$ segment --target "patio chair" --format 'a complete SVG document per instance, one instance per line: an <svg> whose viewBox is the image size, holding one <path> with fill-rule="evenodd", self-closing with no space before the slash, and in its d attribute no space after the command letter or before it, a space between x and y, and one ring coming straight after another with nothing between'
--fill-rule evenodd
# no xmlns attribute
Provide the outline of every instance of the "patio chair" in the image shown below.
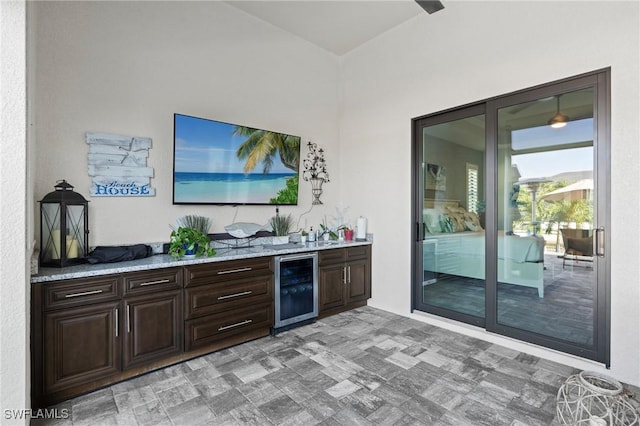
<svg viewBox="0 0 640 426"><path fill-rule="evenodd" d="M574 261L577 267L581 261L591 263L593 262L593 245L594 247L593 237L590 230L563 228L562 227L561 232L565 250L564 254L562 255L563 261L563 270L567 260ZM587 264L586 266L591 266Z"/></svg>

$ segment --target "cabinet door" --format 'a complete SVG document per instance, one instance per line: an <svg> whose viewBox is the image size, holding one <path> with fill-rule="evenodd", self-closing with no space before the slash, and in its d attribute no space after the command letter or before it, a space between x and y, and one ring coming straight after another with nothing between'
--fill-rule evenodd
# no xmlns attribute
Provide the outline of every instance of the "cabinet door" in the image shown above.
<svg viewBox="0 0 640 426"><path fill-rule="evenodd" d="M347 274L348 286L347 303L362 301L369 299L371 295L370 270L368 259L362 259L364 260L352 261L347 265Z"/></svg>
<svg viewBox="0 0 640 426"><path fill-rule="evenodd" d="M345 303L345 288L346 270L344 264L338 264L320 267L318 271L319 291L319 299L318 303L319 313L326 310L343 306Z"/></svg>
<svg viewBox="0 0 640 426"><path fill-rule="evenodd" d="M124 304L123 333L125 337L123 343L123 369L160 359L175 354L182 353L182 294L179 290L157 294L126 298Z"/></svg>
<svg viewBox="0 0 640 426"><path fill-rule="evenodd" d="M51 393L116 374L120 371L121 360L118 333L118 324L119 302L101 304L44 313L44 393Z"/></svg>

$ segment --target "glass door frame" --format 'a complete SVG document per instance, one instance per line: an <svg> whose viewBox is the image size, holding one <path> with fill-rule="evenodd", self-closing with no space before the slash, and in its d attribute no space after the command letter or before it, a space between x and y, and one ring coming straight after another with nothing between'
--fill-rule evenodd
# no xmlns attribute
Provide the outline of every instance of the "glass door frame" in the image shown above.
<svg viewBox="0 0 640 426"><path fill-rule="evenodd" d="M608 368L610 364L610 319L611 315L610 292L610 261L608 250L611 246L610 181L611 164L610 145L610 112L611 72L610 67L565 79L540 85L459 107L412 119L412 309L430 313L485 328L488 331L570 354L604 363ZM422 246L424 231L422 215L424 187L422 168L424 151L422 133L423 127L441 123L484 113L486 122L485 171L485 186L486 208L485 228L487 236L497 236L497 222L498 218L496 189L498 184L497 166L498 154L498 109L542 98L591 87L594 89L594 200L594 228L600 228L599 236L604 252L594 257L596 280L594 315L594 344L588 347L497 323L497 238L486 238L485 257L485 318L481 320L466 315L429 306L421 300Z"/></svg>
<svg viewBox="0 0 640 426"><path fill-rule="evenodd" d="M417 291L417 283L422 281L421 277L423 272L422 263L416 260L423 258L423 251L424 229L422 217L423 202L425 191L424 170L425 165L424 158L424 145L422 141L422 128L459 120L485 114L485 102L479 102L413 120L412 133L412 138L415 142L412 146L413 163L412 172L412 178L413 209L414 221L415 225L412 230L412 269L413 273L412 298L413 302L412 309L417 309L421 311L456 320L485 328L486 324L485 318L482 318L436 306L425 304L422 300L421 291ZM485 151L485 163L487 155ZM485 287L485 299L486 297L486 285Z"/></svg>

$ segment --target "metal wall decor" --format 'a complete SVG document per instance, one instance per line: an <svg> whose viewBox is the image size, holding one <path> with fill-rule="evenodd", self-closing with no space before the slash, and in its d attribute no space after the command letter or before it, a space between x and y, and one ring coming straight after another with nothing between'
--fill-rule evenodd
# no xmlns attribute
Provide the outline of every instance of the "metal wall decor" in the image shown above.
<svg viewBox="0 0 640 426"><path fill-rule="evenodd" d="M302 161L305 169L303 173L303 180L311 182L313 199L312 205L317 205L324 204L319 200L322 193L322 186L324 182L329 182L329 176L326 167L326 163L324 157L324 152L322 148L318 148L317 144L309 141L307 144L309 151L306 158Z"/></svg>

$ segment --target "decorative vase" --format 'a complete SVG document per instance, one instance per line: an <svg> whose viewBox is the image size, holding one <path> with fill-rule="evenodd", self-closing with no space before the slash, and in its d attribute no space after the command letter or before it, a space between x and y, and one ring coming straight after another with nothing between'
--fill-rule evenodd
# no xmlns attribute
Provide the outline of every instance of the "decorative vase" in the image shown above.
<svg viewBox="0 0 640 426"><path fill-rule="evenodd" d="M353 239L354 231L351 229L345 229L344 232L344 237L345 241L352 241Z"/></svg>
<svg viewBox="0 0 640 426"><path fill-rule="evenodd" d="M274 236L272 240L272 244L275 245L287 244L289 241L289 236Z"/></svg>
<svg viewBox="0 0 640 426"><path fill-rule="evenodd" d="M324 204L320 201L320 197L323 191L322 190L322 185L325 181L321 178L311 178L312 192L313 197L312 205L319 205Z"/></svg>

